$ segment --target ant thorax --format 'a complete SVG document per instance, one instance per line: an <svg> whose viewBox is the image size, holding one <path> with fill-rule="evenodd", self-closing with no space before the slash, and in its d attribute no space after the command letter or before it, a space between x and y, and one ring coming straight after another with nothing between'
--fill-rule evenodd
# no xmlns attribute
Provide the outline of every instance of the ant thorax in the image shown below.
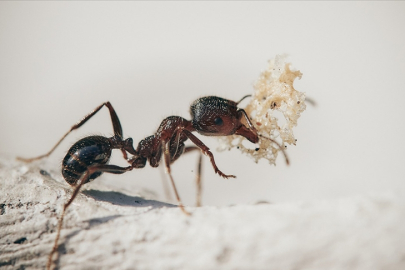
<svg viewBox="0 0 405 270"><path fill-rule="evenodd" d="M286 144L295 145L296 140L292 129L297 125L297 121L301 114L306 109L305 98L305 94L294 89L293 83L296 78L301 78L302 74L300 71L293 71L289 68L291 64L286 62L286 55L277 55L275 59L270 60L267 69L261 73L259 78L254 85L254 91L249 103L244 109L248 116L260 135L280 142L282 147L286 147ZM275 160L280 150L272 141L261 138L257 145L253 146L243 141L247 140L243 137L234 135L220 138L220 146L218 150L223 151L236 147L245 153L253 157L256 162L263 158L268 160L271 164L275 164Z"/></svg>

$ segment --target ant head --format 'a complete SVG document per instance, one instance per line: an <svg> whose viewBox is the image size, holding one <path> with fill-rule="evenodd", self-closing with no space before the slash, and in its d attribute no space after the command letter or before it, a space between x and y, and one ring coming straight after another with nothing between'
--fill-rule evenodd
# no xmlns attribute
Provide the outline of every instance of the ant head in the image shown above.
<svg viewBox="0 0 405 270"><path fill-rule="evenodd" d="M226 136L235 134L243 136L250 141L255 143L259 140L256 129L251 124L244 111L244 110L237 108L238 103L233 101L214 96L209 96L200 98L193 102L190 108L190 112L192 117L192 124L196 131L201 134L207 136ZM245 117L250 128L248 128L242 124L241 119Z"/></svg>

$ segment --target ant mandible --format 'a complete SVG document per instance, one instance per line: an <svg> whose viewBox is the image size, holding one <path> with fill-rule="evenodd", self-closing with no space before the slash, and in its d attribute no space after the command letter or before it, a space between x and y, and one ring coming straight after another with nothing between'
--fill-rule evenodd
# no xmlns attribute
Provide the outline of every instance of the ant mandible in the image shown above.
<svg viewBox="0 0 405 270"><path fill-rule="evenodd" d="M57 244L59 239L65 213L67 209L79 192L82 186L104 173L121 174L131 170L145 167L147 160L152 167L158 167L163 155L166 171L169 176L174 192L180 208L187 216L191 214L185 210L179 196L171 172L170 165L184 153L191 151L198 150L209 157L215 172L224 178L235 178L235 175L225 175L216 165L213 154L207 146L191 132L195 131L202 135L211 136L241 135L253 143L257 143L260 137L267 139L275 143L283 153L288 164L288 158L282 147L276 141L258 134L255 128L244 110L237 106L247 95L237 102L214 96L202 97L193 102L190 108L192 120L190 121L178 116L169 116L163 120L155 134L147 137L139 142L137 149L134 149L132 138L123 139L123 131L118 117L110 102L104 102L72 127L57 143L48 153L31 159L17 158L26 162L31 162L49 156L70 132L79 128L100 110L104 106L108 108L113 126L114 136L110 138L99 136L88 136L75 143L69 150L62 162L62 174L64 178L74 189L70 198L65 204L59 220L56 239L52 250L48 258L47 269L51 267L53 255L57 249ZM122 167L108 164L113 149L119 149L130 165L126 167ZM186 147L184 143L188 139L196 145ZM198 166L201 167L201 155ZM242 123L243 119L247 126ZM128 158L128 154L133 155ZM198 174L197 180L200 178Z"/></svg>

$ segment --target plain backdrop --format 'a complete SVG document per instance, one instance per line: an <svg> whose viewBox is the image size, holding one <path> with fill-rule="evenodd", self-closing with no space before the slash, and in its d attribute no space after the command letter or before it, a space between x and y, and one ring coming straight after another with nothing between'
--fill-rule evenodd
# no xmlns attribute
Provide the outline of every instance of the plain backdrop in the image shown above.
<svg viewBox="0 0 405 270"><path fill-rule="evenodd" d="M47 152L72 125L104 101L111 101L120 118L126 137L132 137L136 143L155 132L163 118L175 114L189 119L189 104L199 96L216 95L234 100L252 92L254 82L267 65L267 61L279 54L288 54L294 68L304 73L302 79L295 82L295 88L318 102L316 107L308 106L295 130L298 145L287 147L291 163L288 168L280 157L275 168L264 161L258 163L237 151L217 152L217 139L198 136L212 149L219 167L224 173L237 175L236 179L225 180L214 174L207 158L204 159L204 204L225 205L240 203L252 203L263 200L273 202L338 198L363 194L405 190L404 142L405 88L405 2L113 2L1 2L0 7L0 153L4 155L31 157ZM148 167L122 175L104 175L98 180L129 189L148 188L164 200L160 171ZM42 162L59 164L70 145L82 137L91 134L113 135L108 112L104 109L81 129L71 134L55 153ZM189 205L194 204L194 177L197 155L189 153L173 164L173 174L183 201ZM117 154L112 162L123 166L122 158Z"/></svg>

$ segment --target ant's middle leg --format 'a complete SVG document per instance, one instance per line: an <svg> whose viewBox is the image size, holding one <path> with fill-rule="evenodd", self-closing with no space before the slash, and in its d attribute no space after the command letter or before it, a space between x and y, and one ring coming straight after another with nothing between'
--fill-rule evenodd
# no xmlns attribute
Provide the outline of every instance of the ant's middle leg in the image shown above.
<svg viewBox="0 0 405 270"><path fill-rule="evenodd" d="M71 128L67 133L63 135L63 136L50 151L45 154L32 158L27 158L17 157L17 161L18 160L25 162L30 162L41 159L45 157L48 157L59 145L67 136L72 131L77 129L87 122L90 118L96 114L103 106L106 106L109 110L113 126L115 136L116 135L117 135L122 138L123 134L122 128L118 117L115 111L110 102L105 102L96 108L82 119L74 125Z"/></svg>
<svg viewBox="0 0 405 270"><path fill-rule="evenodd" d="M174 182L174 180L171 173L170 162L171 164L170 151L169 146L170 142L167 142L163 141L162 144L162 149L165 165L167 174L168 174L174 191L176 198L179 204L179 206L183 213L184 213L187 215L191 215L190 213L186 211L181 200Z"/></svg>
<svg viewBox="0 0 405 270"><path fill-rule="evenodd" d="M199 207L203 204L201 204L202 196L202 183L201 179L202 169L202 154L200 148L199 148L195 146L189 146L184 149L184 153L186 153L197 150L199 153L198 161L197 165L196 182L197 191L196 198L196 206Z"/></svg>
<svg viewBox="0 0 405 270"><path fill-rule="evenodd" d="M63 208L62 213L60 216L58 223L57 233L52 250L48 258L47 269L51 269L53 255L57 250L58 246L58 242L60 237L60 233L63 225L63 220L67 209L75 199L81 188L87 181L90 175L97 172L103 172L116 174L120 174L124 173L133 169L132 166L125 167L121 167L114 165L108 165L103 164L99 165L94 165L89 167L82 175L78 181L70 198L65 204Z"/></svg>

